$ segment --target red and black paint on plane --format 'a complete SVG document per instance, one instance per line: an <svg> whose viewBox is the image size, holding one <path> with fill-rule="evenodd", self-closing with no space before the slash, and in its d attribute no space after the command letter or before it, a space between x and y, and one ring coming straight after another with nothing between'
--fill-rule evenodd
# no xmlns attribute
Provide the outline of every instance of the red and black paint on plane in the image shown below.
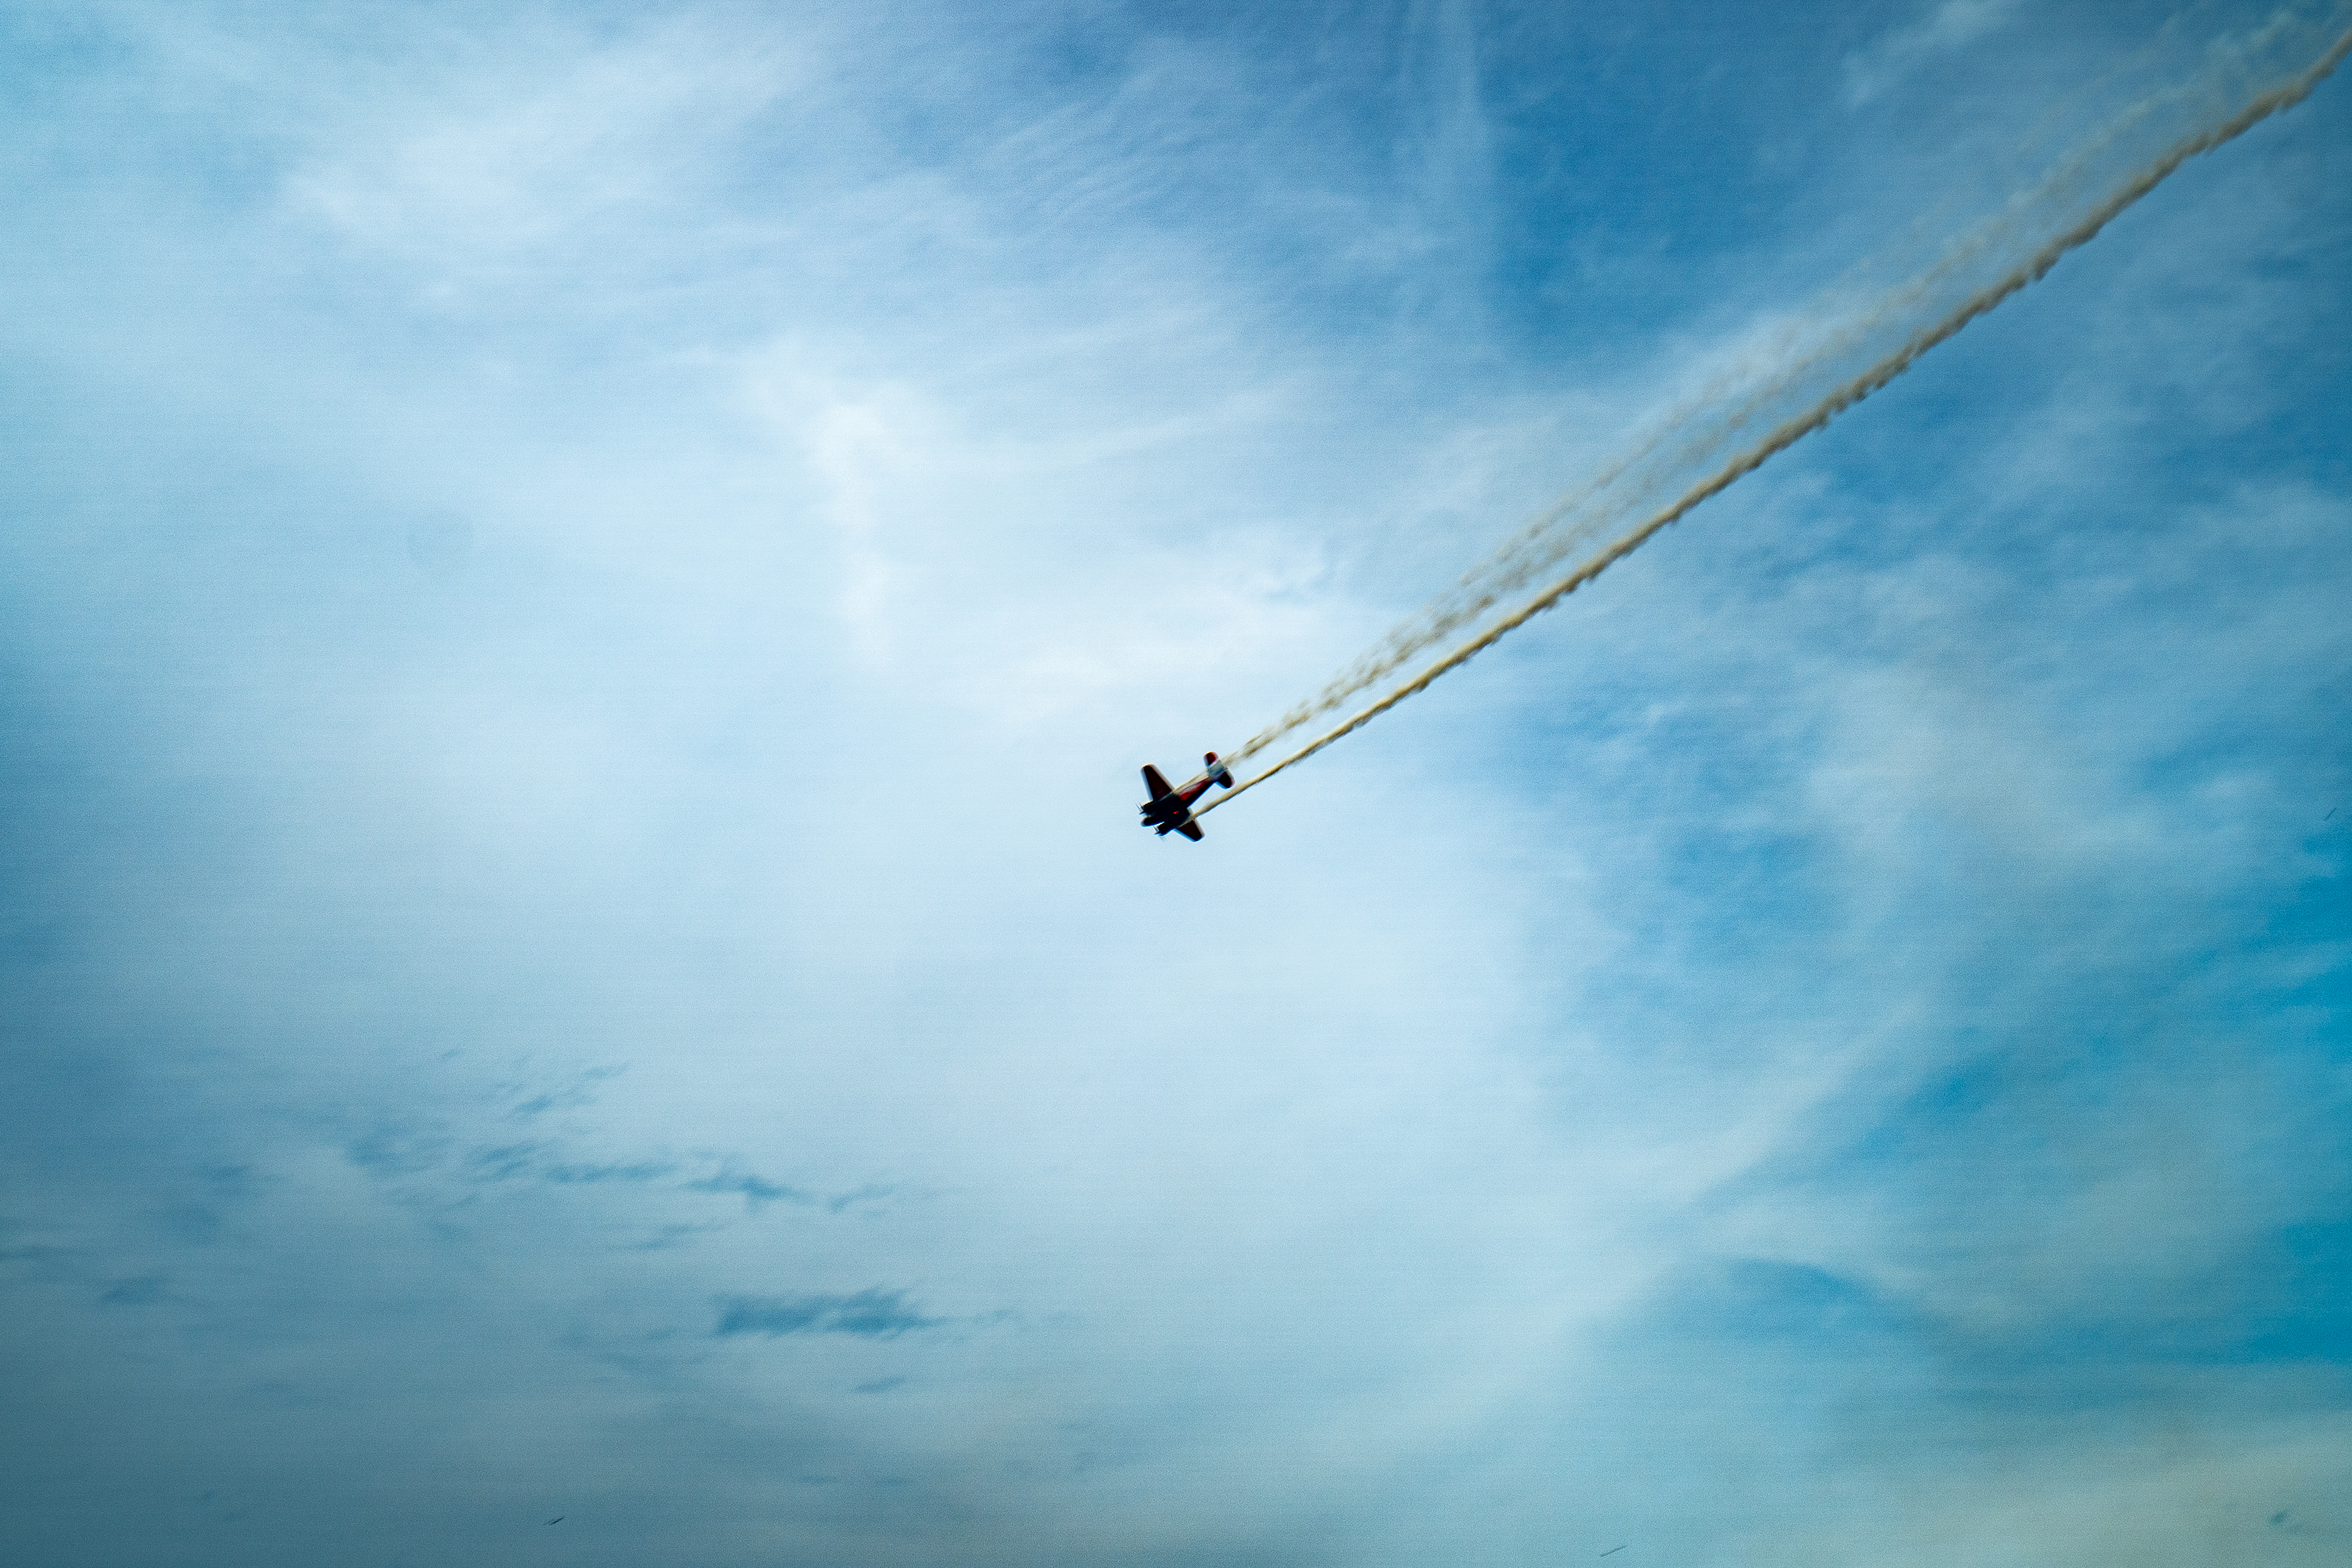
<svg viewBox="0 0 2352 1568"><path fill-rule="evenodd" d="M1231 789L1234 783L1230 768L1220 762L1215 752L1204 753L1204 771L1181 786L1172 789L1155 765L1145 764L1140 773L1152 798L1139 807L1144 826L1152 827L1161 837L1173 830L1194 841L1202 840L1202 831L1192 816L1192 807L1213 784Z"/></svg>

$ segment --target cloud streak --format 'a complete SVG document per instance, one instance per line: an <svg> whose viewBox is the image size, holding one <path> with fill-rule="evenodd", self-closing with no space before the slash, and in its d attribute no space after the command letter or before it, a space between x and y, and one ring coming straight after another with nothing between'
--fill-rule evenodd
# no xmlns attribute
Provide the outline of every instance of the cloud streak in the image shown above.
<svg viewBox="0 0 2352 1568"><path fill-rule="evenodd" d="M941 1326L944 1320L926 1317L906 1304L906 1292L872 1288L847 1295L815 1294L787 1297L719 1297L719 1314L714 1336L758 1335L773 1338L793 1335L845 1335L868 1339L894 1339L908 1332Z"/></svg>

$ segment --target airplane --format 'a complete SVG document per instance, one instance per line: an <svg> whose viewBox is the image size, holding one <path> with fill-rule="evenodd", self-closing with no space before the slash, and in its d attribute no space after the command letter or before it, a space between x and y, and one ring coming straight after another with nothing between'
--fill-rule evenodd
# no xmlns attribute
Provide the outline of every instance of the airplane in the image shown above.
<svg viewBox="0 0 2352 1568"><path fill-rule="evenodd" d="M1153 827L1160 837L1176 830L1195 842L1202 838L1202 829L1192 817L1191 806L1214 784L1232 789L1234 782L1229 766L1220 763L1216 752L1204 753L1204 770L1180 788L1171 789L1156 766L1147 764L1140 770L1152 799L1139 807L1144 826Z"/></svg>

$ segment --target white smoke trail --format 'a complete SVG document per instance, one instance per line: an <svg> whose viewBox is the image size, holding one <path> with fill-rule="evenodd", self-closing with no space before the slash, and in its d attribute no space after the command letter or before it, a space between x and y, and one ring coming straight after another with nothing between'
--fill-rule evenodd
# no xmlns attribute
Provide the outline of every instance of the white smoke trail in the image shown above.
<svg viewBox="0 0 2352 1568"><path fill-rule="evenodd" d="M2287 33L2311 27L2290 6L2252 34L2215 42L2189 79L2147 93L2113 116L2023 189L2012 193L1987 217L1955 238L1896 287L1871 297L1851 280L1831 290L1661 421L1614 462L1532 522L1311 698L1239 747L1231 759L1242 763L1394 673L1420 653L1475 624L1585 544L1609 535L1716 463L1754 425L1774 422L1885 354L1888 345L1872 348L1874 335L1934 310L1937 300L1968 298L2021 246L2072 226L2103 161L2119 154L2138 163L2149 154L2133 150L2131 139L2201 97L2218 117L2243 98L2231 85ZM2160 53L2161 36L2109 79L2132 76ZM2063 104L2044 111L2051 124L2063 118Z"/></svg>
<svg viewBox="0 0 2352 1568"><path fill-rule="evenodd" d="M1695 458L1727 444L1770 405L1884 324L1933 299L1938 284L1967 276L1969 262L1998 255L1997 243L2019 231L2021 213L2053 195L2078 187L2102 154L2167 106L2213 92L2222 79L2301 19L2287 10L2252 36L2214 46L2215 65L2198 79L2137 102L1995 216L1955 243L1927 271L1838 323L1815 345L1784 355L1765 384L1739 396L1661 469L1613 496L1608 492L1691 417L1679 414L1601 475L1541 517L1307 702L1301 704L1227 758L1238 763L1402 667L1413 655L1468 625L1631 510ZM1917 358L2041 277L2193 157L2226 143L2264 119L2302 100L2352 52L2352 29L2347 29L2302 70L2242 100L2228 116L2190 132L2116 183L2086 211L1998 276L1979 285L1858 373L1840 381L1661 509L1487 628L1339 724L1199 808L1202 815L1339 740L1455 668L1595 577L1685 514L1903 374Z"/></svg>

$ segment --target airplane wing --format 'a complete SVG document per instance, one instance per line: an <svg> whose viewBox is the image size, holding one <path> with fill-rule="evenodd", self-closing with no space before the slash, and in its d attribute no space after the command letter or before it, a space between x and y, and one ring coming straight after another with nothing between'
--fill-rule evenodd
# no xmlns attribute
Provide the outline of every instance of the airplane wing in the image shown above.
<svg viewBox="0 0 2352 1568"><path fill-rule="evenodd" d="M1202 837L1202 831L1191 819L1190 805L1208 787L1205 783L1189 784L1181 791L1171 788L1156 766L1147 764L1140 770L1152 799L1140 808L1144 825L1163 837L1171 830L1183 833L1188 838L1198 842Z"/></svg>

